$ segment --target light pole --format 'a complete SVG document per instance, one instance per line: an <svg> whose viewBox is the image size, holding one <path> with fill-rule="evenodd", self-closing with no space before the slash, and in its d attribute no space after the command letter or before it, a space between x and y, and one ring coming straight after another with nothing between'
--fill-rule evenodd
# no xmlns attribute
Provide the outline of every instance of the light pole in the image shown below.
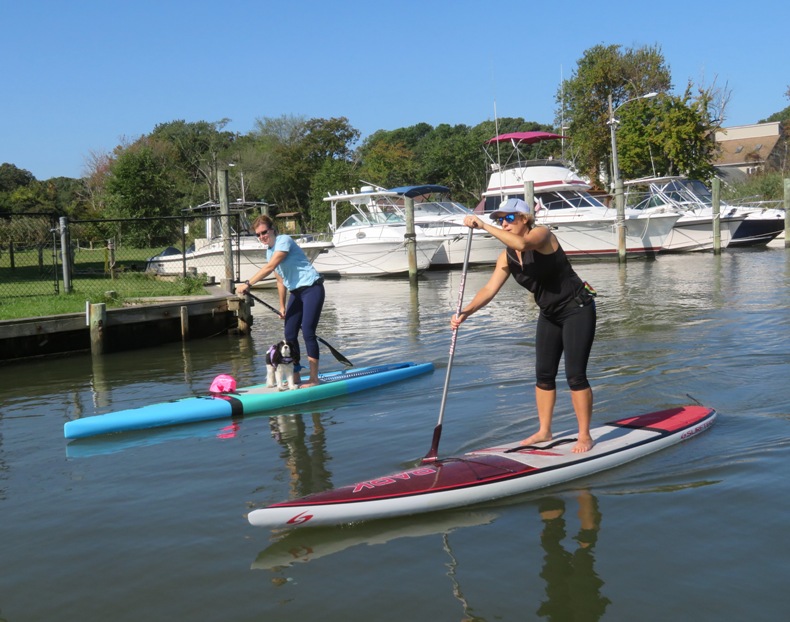
<svg viewBox="0 0 790 622"><path fill-rule="evenodd" d="M244 178L243 171L240 167L240 175L241 195L241 199L242 203L246 202L244 183ZM237 165L234 163L229 163L230 168L231 167L235 167Z"/></svg>
<svg viewBox="0 0 790 622"><path fill-rule="evenodd" d="M620 179L616 140L616 125L620 122L614 117L615 112L628 103L636 100L652 98L657 96L658 92L651 92L640 96L626 100L613 109L612 94L610 93L608 97L609 119L607 123L610 128L612 148L612 168L615 204L617 212L618 254L618 258L620 262L626 262L626 245L625 212L622 180Z"/></svg>

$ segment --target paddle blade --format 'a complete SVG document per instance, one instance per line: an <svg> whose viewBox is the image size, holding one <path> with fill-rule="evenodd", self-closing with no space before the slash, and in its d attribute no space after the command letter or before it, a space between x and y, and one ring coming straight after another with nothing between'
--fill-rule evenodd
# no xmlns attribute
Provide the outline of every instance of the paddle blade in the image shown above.
<svg viewBox="0 0 790 622"><path fill-rule="evenodd" d="M434 429L433 437L431 447L428 453L421 461L422 464L435 462L438 458L438 448L442 430L442 423L440 422Z"/></svg>
<svg viewBox="0 0 790 622"><path fill-rule="evenodd" d="M335 358L340 362L349 367L353 367L353 363L338 351L331 345L321 337L316 337L316 339L327 347Z"/></svg>

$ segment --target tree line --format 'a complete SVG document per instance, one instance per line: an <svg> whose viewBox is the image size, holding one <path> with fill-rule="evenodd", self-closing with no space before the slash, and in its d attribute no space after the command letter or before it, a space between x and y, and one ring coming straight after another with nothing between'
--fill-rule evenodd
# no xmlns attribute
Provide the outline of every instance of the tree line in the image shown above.
<svg viewBox="0 0 790 622"><path fill-rule="evenodd" d="M229 120L189 122L181 119L157 125L150 134L122 142L110 153L90 153L82 179L60 177L38 182L31 173L7 163L0 165L0 211L16 213L51 212L77 219L150 217L180 215L183 209L218 199L217 171L228 169L230 198L269 202L272 213L300 212L309 231L326 230L330 209L322 197L370 183L384 187L429 183L449 186L456 200L474 207L486 187L488 170L483 144L498 133L538 130L561 133L568 139L532 145L531 157L563 157L597 189L608 189L611 178L610 120L616 110L619 170L622 179L677 174L707 181L713 177L716 153L715 134L725 116L729 93L725 87L687 84L680 95L673 95L670 71L658 45L627 49L617 45L597 45L585 51L572 75L557 90L553 125L517 118L488 119L474 126L420 123L404 128L377 131L360 142L360 132L345 118L261 117L246 135L225 130ZM641 96L652 91L660 95L647 99ZM788 109L779 114L789 119Z"/></svg>

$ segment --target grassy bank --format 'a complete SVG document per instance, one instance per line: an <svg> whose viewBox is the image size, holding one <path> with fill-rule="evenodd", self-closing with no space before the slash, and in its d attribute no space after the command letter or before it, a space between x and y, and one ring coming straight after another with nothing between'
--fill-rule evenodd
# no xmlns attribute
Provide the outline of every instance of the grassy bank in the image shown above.
<svg viewBox="0 0 790 622"><path fill-rule="evenodd" d="M84 312L87 303L105 303L108 308L121 307L130 300L145 297L156 297L179 296L208 294L203 285L204 279L194 277L180 278L170 281L153 279L145 275L134 275L141 278L131 278L119 279L103 284L98 293L95 280L85 282L85 279L75 279L73 283L73 292L68 294L54 294L51 284L37 284L36 288L41 290L28 296L10 297L0 297L0 320L7 320Z"/></svg>
<svg viewBox="0 0 790 622"><path fill-rule="evenodd" d="M113 255L104 247L93 249L79 248L75 249L72 275L72 292L64 295L62 268L53 256L51 248L38 247L22 249L18 242L13 252L0 246L0 320L7 320L84 312L87 303L105 303L109 308L122 306L134 298L198 295L207 293L203 285L205 278L190 275L186 277L162 278L144 271L148 259L159 251L149 248L140 249L120 248Z"/></svg>

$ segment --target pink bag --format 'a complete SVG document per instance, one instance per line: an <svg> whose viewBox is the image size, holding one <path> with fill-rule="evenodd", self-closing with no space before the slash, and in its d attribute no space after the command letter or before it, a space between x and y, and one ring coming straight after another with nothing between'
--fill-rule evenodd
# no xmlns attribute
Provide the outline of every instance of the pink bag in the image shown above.
<svg viewBox="0 0 790 622"><path fill-rule="evenodd" d="M236 391L236 381L232 376L225 374L221 374L214 379L209 390L212 393L228 393Z"/></svg>

